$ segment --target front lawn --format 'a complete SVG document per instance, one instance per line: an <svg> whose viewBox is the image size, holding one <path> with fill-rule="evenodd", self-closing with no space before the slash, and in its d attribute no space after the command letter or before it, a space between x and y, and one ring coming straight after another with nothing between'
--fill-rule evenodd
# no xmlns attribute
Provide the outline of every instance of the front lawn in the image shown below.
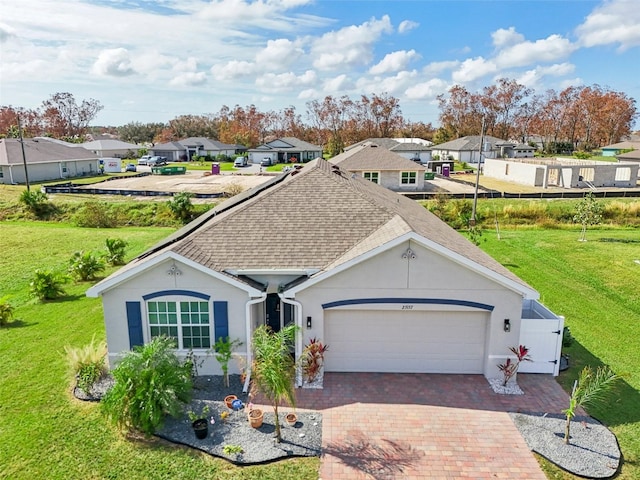
<svg viewBox="0 0 640 480"><path fill-rule="evenodd" d="M218 459L156 439L123 439L99 411L97 404L82 403L73 399L70 391L71 379L63 352L64 345L83 346L89 343L93 334L99 339L105 338L101 299L86 298L84 293L91 283L67 284L67 297L41 305L28 297L28 285L33 271L39 267L64 268L75 250L102 250L106 237L119 237L129 241L128 260L173 231L165 228L83 229L62 224L2 222L0 226L4 253L0 259L0 298L6 295L15 307L15 317L21 321L0 330L0 355L2 370L0 377L0 478L23 479L103 479L222 479L317 479L319 464L318 458L288 460L265 466L240 468Z"/></svg>
<svg viewBox="0 0 640 480"><path fill-rule="evenodd" d="M559 381L569 393L578 373L586 363L593 366L605 364L624 377L617 395L612 396L605 407L589 410L592 415L610 427L617 437L624 457L624 462L620 479L640 479L640 309L640 296L638 292L640 272L640 232L636 229L596 229L587 231L587 242L578 242L579 231L529 229L502 231L502 240L497 240L495 232L485 232L482 248L539 291L542 302L556 313L565 316L565 321L576 340L571 347L562 350L570 356L570 369L560 375ZM558 479L576 478L561 471L547 462L542 462L549 478Z"/></svg>

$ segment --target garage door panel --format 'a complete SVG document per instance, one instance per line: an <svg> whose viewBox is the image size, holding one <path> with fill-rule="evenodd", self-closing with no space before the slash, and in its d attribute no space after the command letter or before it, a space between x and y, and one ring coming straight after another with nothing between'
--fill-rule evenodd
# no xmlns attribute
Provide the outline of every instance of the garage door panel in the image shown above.
<svg viewBox="0 0 640 480"><path fill-rule="evenodd" d="M327 371L433 373L482 373L485 350L485 336L487 314L475 312L417 312L337 310L325 312L325 343L330 346L324 360Z"/></svg>

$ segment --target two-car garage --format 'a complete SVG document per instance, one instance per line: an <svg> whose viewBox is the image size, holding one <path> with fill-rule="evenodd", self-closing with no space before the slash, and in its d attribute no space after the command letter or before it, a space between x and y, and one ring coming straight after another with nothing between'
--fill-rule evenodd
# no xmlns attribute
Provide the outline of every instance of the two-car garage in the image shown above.
<svg viewBox="0 0 640 480"><path fill-rule="evenodd" d="M490 312L473 310L461 311L407 310L375 310L329 309L324 311L324 339L329 348L325 358L325 367L327 372L369 372L482 374L484 369L487 329Z"/></svg>

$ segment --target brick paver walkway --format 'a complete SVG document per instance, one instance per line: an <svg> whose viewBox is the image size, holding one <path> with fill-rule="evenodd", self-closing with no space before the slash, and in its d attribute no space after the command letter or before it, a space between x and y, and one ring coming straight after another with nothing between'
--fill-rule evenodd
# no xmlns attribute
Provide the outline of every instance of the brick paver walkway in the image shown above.
<svg viewBox="0 0 640 480"><path fill-rule="evenodd" d="M299 408L320 410L323 414L323 452L320 475L323 480L455 479L459 478L492 479L547 480L536 460L506 412L538 412L559 413L567 406L568 396L551 376L524 374L518 375L518 382L526 395L499 395L494 393L482 375L391 374L332 373L325 376L323 390L299 389L297 395Z"/></svg>

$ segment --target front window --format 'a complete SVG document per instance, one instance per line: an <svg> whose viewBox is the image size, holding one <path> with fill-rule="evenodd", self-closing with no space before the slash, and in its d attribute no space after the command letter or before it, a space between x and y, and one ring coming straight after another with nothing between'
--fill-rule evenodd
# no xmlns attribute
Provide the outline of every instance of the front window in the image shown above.
<svg viewBox="0 0 640 480"><path fill-rule="evenodd" d="M174 339L178 349L190 349L211 348L209 303L200 301L184 301L180 302L166 301L148 301L148 319L151 338L166 336Z"/></svg>
<svg viewBox="0 0 640 480"><path fill-rule="evenodd" d="M405 185L412 184L416 184L417 173L415 172L401 172L401 184Z"/></svg>
<svg viewBox="0 0 640 480"><path fill-rule="evenodd" d="M372 181L374 183L379 184L379 172L363 172L363 178L366 180Z"/></svg>

